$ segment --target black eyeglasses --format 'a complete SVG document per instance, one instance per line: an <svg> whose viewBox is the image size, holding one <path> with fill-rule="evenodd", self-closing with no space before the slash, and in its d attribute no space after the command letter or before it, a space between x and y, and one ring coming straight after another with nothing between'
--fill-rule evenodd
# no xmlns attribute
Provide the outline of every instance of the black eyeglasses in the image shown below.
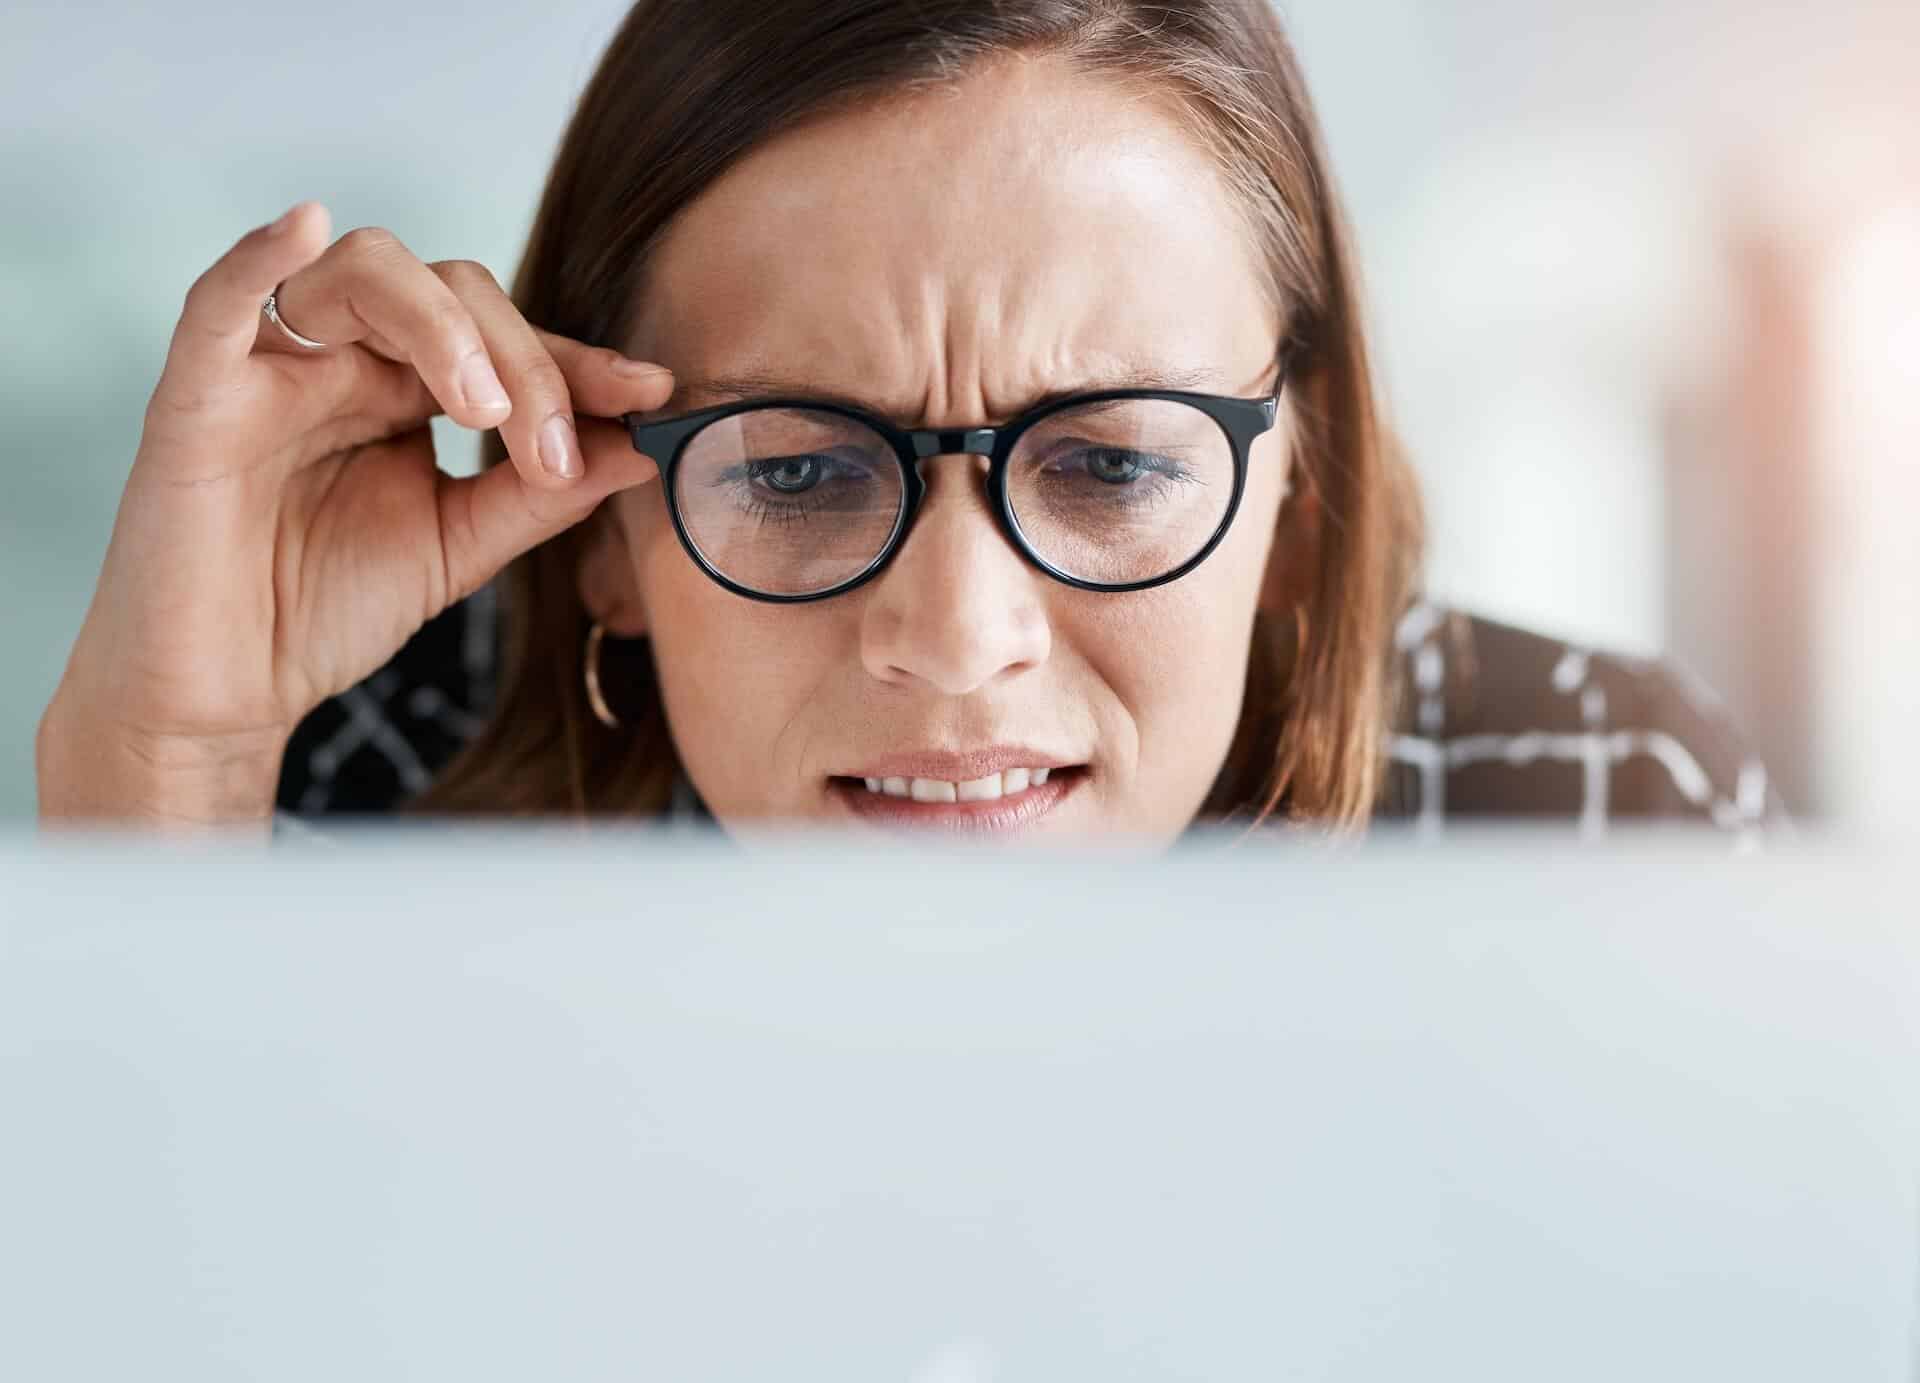
<svg viewBox="0 0 1920 1383"><path fill-rule="evenodd" d="M926 492L919 463L942 454L990 456L987 489L1001 528L1018 552L1048 576L1080 589L1120 593L1167 584L1196 568L1224 538L1242 499L1251 444L1274 424L1292 353L1283 349L1273 393L1255 400L1171 390L1119 389L1083 393L1052 402L997 428L905 429L864 410L814 400L783 398L742 401L651 422L625 414L635 448L658 462L672 523L686 552L714 581L739 595L776 604L817 600L845 593L878 576L905 541Z"/></svg>

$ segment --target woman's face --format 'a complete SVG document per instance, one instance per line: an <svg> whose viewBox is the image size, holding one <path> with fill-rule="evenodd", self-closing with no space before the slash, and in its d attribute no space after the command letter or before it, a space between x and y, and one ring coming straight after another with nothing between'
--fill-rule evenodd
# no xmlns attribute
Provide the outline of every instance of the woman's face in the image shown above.
<svg viewBox="0 0 1920 1383"><path fill-rule="evenodd" d="M1103 384L1125 364L1207 373L1199 391L1254 398L1271 391L1281 324L1262 301L1259 262L1213 168L1168 115L1053 58L998 63L954 87L819 122L754 150L682 212L660 244L627 354L671 366L679 382L661 417L725 401L704 382L748 372L767 381L756 393L849 395L902 425L945 428L1003 423L1043 393ZM1022 840L1118 834L1171 841L1192 821L1224 760L1241 708L1249 644L1290 459L1291 413L1284 395L1278 421L1253 447L1246 494L1229 535L1202 565L1174 583L1121 595L1083 591L1052 580L1023 559L999 530L983 483L986 458L949 454L922 465L928 492L908 540L876 580L825 601L775 606L731 594L700 571L677 542L658 483L612 496L581 572L588 607L618 635L649 635L672 736L690 780L722 825L783 822L994 831ZM1039 788L1000 778L998 801L917 802L999 770L1059 765ZM866 777L907 779L908 798L871 793Z"/></svg>

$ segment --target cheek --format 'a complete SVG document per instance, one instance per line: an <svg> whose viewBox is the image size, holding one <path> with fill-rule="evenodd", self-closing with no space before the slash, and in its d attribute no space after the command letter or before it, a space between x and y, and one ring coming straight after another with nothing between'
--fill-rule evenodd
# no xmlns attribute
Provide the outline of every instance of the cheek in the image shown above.
<svg viewBox="0 0 1920 1383"><path fill-rule="evenodd" d="M1179 829L1204 800L1231 745L1241 711L1259 580L1258 543L1232 544L1231 536L1200 568L1168 586L1121 597L1077 599L1066 639L1122 713L1108 740L1110 748L1130 747L1120 755L1112 788L1124 797L1110 806L1127 820Z"/></svg>
<svg viewBox="0 0 1920 1383"><path fill-rule="evenodd" d="M1256 452L1246 494L1227 537L1201 567L1167 586L1101 603L1097 597L1073 602L1073 642L1125 709L1137 753L1126 810L1138 820L1162 813L1174 829L1202 802L1229 750L1242 712L1251 638L1284 477L1273 458Z"/></svg>
<svg viewBox="0 0 1920 1383"><path fill-rule="evenodd" d="M1127 684L1153 701L1194 706L1220 702L1210 690L1231 683L1234 701L1245 670L1248 641L1260 594L1284 477L1256 452L1243 501L1224 540L1198 568L1170 584L1085 608L1113 667L1124 669Z"/></svg>
<svg viewBox="0 0 1920 1383"><path fill-rule="evenodd" d="M723 816L747 817L776 808L781 788L798 780L798 774L781 770L798 762L806 730L805 714L842 653L824 607L782 607L755 602L728 593L699 570L679 543L656 486L631 493L624 516L663 703L682 766L709 807Z"/></svg>
<svg viewBox="0 0 1920 1383"><path fill-rule="evenodd" d="M1162 732L1177 736L1182 720L1197 726L1200 718L1216 718L1223 709L1231 717L1245 668L1248 634L1254 606L1254 590L1225 560L1224 547L1201 568L1167 587L1123 598L1127 607L1100 621L1087 640L1097 648L1096 662L1104 676L1141 720L1163 721Z"/></svg>

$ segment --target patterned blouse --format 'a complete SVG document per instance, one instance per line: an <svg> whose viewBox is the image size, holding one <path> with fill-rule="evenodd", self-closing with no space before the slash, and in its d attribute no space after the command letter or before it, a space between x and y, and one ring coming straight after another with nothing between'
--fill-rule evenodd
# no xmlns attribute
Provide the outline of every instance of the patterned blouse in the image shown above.
<svg viewBox="0 0 1920 1383"><path fill-rule="evenodd" d="M1742 849L1792 829L1783 802L1723 706L1670 664L1586 647L1421 601L1397 625L1395 667L1402 684L1401 719L1389 737L1387 780L1373 819L1436 834L1452 821L1511 819L1564 823L1581 838L1600 838L1613 821L1690 821L1728 832ZM498 595L488 586L429 621L388 663L356 686L318 706L297 728L284 758L275 819L276 836L319 836L314 817L385 812L422 790L483 724L493 699L501 634ZM670 816L705 821L711 817L684 776L676 781Z"/></svg>

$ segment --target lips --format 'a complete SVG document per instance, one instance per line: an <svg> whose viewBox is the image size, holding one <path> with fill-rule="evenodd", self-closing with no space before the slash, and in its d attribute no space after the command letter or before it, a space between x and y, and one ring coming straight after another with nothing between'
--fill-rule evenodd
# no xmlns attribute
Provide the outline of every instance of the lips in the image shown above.
<svg viewBox="0 0 1920 1383"><path fill-rule="evenodd" d="M1047 767L1030 768L1022 766L987 775L977 779L957 782L949 780L924 777L867 777L862 780L867 792L922 802L940 802L994 800L1026 791L1031 786L1043 786L1055 770Z"/></svg>
<svg viewBox="0 0 1920 1383"><path fill-rule="evenodd" d="M912 779L919 778L956 784L976 781L1017 768L1054 770L1085 761L1053 753L1033 746L997 745L966 752L924 750L891 754L842 770L842 776L863 780Z"/></svg>
<svg viewBox="0 0 1920 1383"><path fill-rule="evenodd" d="M1033 772L1020 764L1011 769L972 780L931 779L924 777L881 779L877 792L861 778L837 777L831 780L829 792L848 812L876 824L909 829L942 829L955 832L987 834L1016 831L1030 826L1065 803L1089 777L1086 765L1043 766L1037 783ZM988 781L999 790L987 795ZM960 787L969 787L969 796L961 797ZM906 792L888 790L905 786Z"/></svg>

